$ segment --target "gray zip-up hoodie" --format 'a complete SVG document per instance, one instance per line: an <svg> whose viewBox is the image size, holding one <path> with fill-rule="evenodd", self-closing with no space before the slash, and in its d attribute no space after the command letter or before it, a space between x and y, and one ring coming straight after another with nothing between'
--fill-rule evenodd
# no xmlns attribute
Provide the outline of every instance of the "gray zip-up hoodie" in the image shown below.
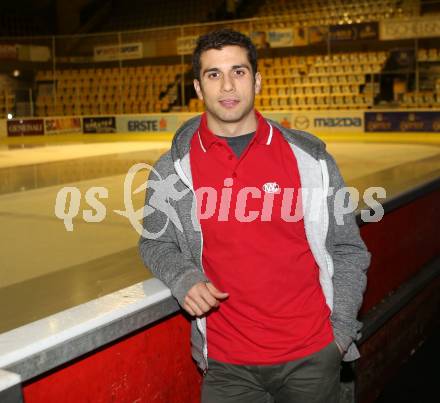
<svg viewBox="0 0 440 403"><path fill-rule="evenodd" d="M366 272L370 262L370 256L360 236L354 213L346 213L348 207L342 202L346 199L339 190L346 187L334 160L326 151L325 143L308 133L285 128L268 119L269 124L279 130L292 148L297 161L301 182L304 226L310 248L319 267L319 279L327 304L331 311L331 322L336 341L344 351L343 361L352 361L360 356L354 341L359 339L362 325L356 318L361 305L366 285ZM156 163L149 177L149 187L153 192L147 191L145 207L144 232L139 241L140 253L145 264L170 290L181 306L188 291L196 283L209 281L203 272L202 259L203 239L199 222L196 216L196 207L189 156L190 142L200 123L200 115L186 122L175 134L170 151L166 152ZM204 373L207 369L208 345L206 335L206 317L192 320L192 355ZM353 203L349 197L348 203Z"/></svg>

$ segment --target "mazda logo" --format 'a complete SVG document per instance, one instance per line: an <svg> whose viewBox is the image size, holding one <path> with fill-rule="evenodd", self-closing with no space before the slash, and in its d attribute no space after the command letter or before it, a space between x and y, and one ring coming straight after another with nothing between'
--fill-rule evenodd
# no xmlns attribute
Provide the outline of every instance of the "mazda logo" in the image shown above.
<svg viewBox="0 0 440 403"><path fill-rule="evenodd" d="M296 116L294 119L294 127L300 130L304 130L308 128L310 124L310 123L309 119L305 116Z"/></svg>

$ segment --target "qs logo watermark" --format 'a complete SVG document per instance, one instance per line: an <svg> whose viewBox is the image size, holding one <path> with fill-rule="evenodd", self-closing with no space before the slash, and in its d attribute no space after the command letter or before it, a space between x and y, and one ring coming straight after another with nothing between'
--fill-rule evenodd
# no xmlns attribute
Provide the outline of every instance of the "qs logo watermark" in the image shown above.
<svg viewBox="0 0 440 403"><path fill-rule="evenodd" d="M198 221L208 219L214 219L221 221L235 220L245 223L260 221L282 220L286 222L296 222L306 217L310 221L326 222L331 214L337 225L344 225L344 216L354 213L358 207L361 197L359 191L352 187L344 187L336 190L330 187L325 194L322 188L282 188L275 182L264 183L261 187L246 187L234 188L233 178L225 178L222 188L202 187L194 191L183 185L178 175L174 173L164 178L151 166L145 163L138 163L131 167L124 178L123 191L124 210L113 210L114 213L126 218L137 233L148 239L157 239L164 233L171 222L177 230L183 232L183 226L175 207L184 197L188 196L186 208L194 230L199 231ZM67 231L73 231L74 227L73 219L79 216L82 197L81 190L73 186L65 186L57 193L54 209L55 216L62 220ZM95 186L85 191L84 200L88 207L82 211L82 218L86 223L101 223L106 217L107 209L102 200L110 198L108 188ZM370 187L363 193L362 198L366 207L360 211L362 220L366 222L379 222L384 214L383 206L376 200L386 198L386 190L381 187ZM132 197L140 192L147 193L146 204L141 208L135 209ZM143 170L150 171L149 179L133 190L134 181L137 174ZM252 211L248 205L254 206ZM328 202L331 196L332 203Z"/></svg>
<svg viewBox="0 0 440 403"><path fill-rule="evenodd" d="M182 232L183 229L175 209L170 205L169 200L179 200L191 190L187 189L180 192L175 189L175 184L180 180L176 173L163 179L160 175L152 166L146 163L139 163L132 166L125 177L123 188L123 197L125 210L112 210L117 214L126 218L139 235L152 239L156 239L164 233L170 221ZM73 219L78 216L82 197L81 191L77 187L65 186L57 193L54 210L55 216L63 221L67 231L74 231ZM107 188L95 186L88 189L85 194L85 202L92 208L82 210L82 217L85 222L92 223L102 222L106 218L107 210L101 199L108 199L109 193ZM142 220L157 211L166 217L165 225L156 232L150 232L143 228ZM132 197L140 192L144 193L148 188L153 191L148 204L139 209L135 210ZM135 189L132 189L135 177L142 170L152 171L158 179L154 180L150 179Z"/></svg>

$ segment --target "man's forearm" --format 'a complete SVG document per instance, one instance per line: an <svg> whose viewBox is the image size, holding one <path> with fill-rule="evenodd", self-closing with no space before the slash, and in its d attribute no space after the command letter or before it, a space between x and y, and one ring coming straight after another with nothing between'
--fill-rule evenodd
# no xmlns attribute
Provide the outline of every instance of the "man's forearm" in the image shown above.
<svg viewBox="0 0 440 403"><path fill-rule="evenodd" d="M333 311L331 316L331 320L335 334L335 338L340 346L345 352L351 343L355 339L363 324L356 319L363 300L363 295L367 284L366 271L369 264L370 254L365 250L360 252L356 260L356 264L352 261L345 261L340 263L336 261L333 279L334 298L333 303Z"/></svg>
<svg viewBox="0 0 440 403"><path fill-rule="evenodd" d="M142 259L145 265L150 269L154 276L160 279L171 291L173 295L178 301L181 306L183 305L183 300L190 288L199 282L205 282L209 280L206 277L191 260L186 259L173 242L165 242L158 240L151 240L142 238L139 242L139 248Z"/></svg>

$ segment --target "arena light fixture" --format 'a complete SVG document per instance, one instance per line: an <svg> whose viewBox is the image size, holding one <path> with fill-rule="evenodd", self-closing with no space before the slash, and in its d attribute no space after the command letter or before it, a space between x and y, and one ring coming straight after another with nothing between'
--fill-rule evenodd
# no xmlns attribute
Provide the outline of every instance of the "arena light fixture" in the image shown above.
<svg viewBox="0 0 440 403"><path fill-rule="evenodd" d="M13 71L13 76L15 77L19 77L21 73L20 70L16 69Z"/></svg>
<svg viewBox="0 0 440 403"><path fill-rule="evenodd" d="M7 115L7 119L9 120L13 119L13 117L12 113L8 113Z"/></svg>

